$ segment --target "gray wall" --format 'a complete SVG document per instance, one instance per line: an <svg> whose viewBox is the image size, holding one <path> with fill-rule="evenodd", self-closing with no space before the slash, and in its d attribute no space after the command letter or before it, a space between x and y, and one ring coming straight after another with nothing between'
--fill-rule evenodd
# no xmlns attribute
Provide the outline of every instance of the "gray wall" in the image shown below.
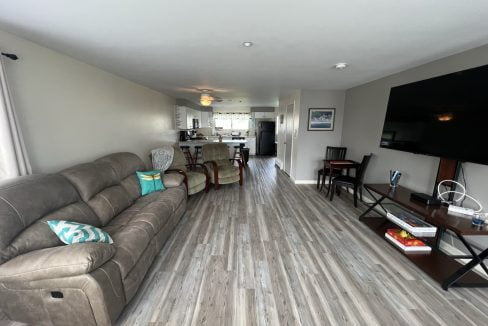
<svg viewBox="0 0 488 326"><path fill-rule="evenodd" d="M379 143L386 111L390 88L399 85L474 67L488 64L488 46L484 46L445 58L350 89L346 93L345 112L343 125L342 144L348 147L348 157L358 160L364 155L371 152L375 154L366 173L366 182L388 182L388 170L397 169L403 172L400 184L420 192L431 193L434 182L439 160L438 158L379 148ZM476 198L488 209L488 166L469 163L464 164L466 175L468 193ZM485 150L484 139L480 139L479 150ZM488 238L475 240L484 242L483 246L488 245ZM446 240L460 249L460 244L453 243L451 238ZM466 200L465 205L470 206L469 200Z"/></svg>
<svg viewBox="0 0 488 326"><path fill-rule="evenodd" d="M53 172L79 162L84 162L115 151L133 151L147 161L149 150L158 146L164 141L176 141L176 132L174 128L174 99L165 95L134 83L28 41L18 38L11 34L0 31L1 51L15 53L21 58L17 61L6 60L7 75L34 172Z"/></svg>
<svg viewBox="0 0 488 326"><path fill-rule="evenodd" d="M316 180L317 175L317 171L322 165L322 161L325 156L325 148L328 146L339 146L341 142L343 120L345 93L344 91L316 90L302 90L301 94L299 118L299 125L297 143L297 156L296 163L295 180L299 182L304 181ZM308 116L309 108L336 108L334 127L334 131L308 131Z"/></svg>
<svg viewBox="0 0 488 326"><path fill-rule="evenodd" d="M478 66L488 64L488 45L439 60L347 90L342 140L342 144L348 147L349 158L359 159L363 155L371 152L375 154L366 175L366 181L371 182L387 182L389 169L399 169L403 174L400 184L418 191L431 192L438 166L438 158L379 148L379 143L386 111L390 88L395 86ZM480 199L488 207L488 166L466 163L465 168L469 193ZM480 139L480 150L485 150L483 144Z"/></svg>

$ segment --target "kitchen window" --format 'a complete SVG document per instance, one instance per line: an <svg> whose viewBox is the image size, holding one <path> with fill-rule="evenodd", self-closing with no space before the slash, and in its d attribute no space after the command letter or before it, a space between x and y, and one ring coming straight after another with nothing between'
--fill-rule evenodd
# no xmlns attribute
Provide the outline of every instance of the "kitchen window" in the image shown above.
<svg viewBox="0 0 488 326"><path fill-rule="evenodd" d="M248 130L250 122L251 115L248 113L214 113L214 117L215 127L224 129L233 130Z"/></svg>

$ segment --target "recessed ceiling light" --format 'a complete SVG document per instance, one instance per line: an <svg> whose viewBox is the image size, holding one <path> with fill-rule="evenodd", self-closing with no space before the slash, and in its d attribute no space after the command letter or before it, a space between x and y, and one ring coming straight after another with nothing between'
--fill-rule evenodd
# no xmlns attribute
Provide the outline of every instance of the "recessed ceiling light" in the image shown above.
<svg viewBox="0 0 488 326"><path fill-rule="evenodd" d="M241 44L245 47L249 47L253 46L253 42L249 41L246 41Z"/></svg>
<svg viewBox="0 0 488 326"><path fill-rule="evenodd" d="M342 62L338 62L340 63L336 63L334 66L335 69L342 70L348 67L348 63Z"/></svg>

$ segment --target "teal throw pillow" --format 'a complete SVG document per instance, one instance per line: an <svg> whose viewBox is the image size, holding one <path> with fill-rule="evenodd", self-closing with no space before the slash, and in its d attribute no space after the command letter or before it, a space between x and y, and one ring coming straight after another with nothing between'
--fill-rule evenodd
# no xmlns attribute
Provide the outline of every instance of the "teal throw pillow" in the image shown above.
<svg viewBox="0 0 488 326"><path fill-rule="evenodd" d="M141 188L141 195L143 196L149 194L153 192L166 190L163 183L161 175L161 171L157 170L153 170L155 171L151 171L141 172L137 171L136 173L138 177Z"/></svg>
<svg viewBox="0 0 488 326"><path fill-rule="evenodd" d="M113 243L112 239L108 233L96 227L90 225L73 222L69 221L61 220L52 220L47 222L52 231L56 234L61 241L66 244L70 244L92 242Z"/></svg>

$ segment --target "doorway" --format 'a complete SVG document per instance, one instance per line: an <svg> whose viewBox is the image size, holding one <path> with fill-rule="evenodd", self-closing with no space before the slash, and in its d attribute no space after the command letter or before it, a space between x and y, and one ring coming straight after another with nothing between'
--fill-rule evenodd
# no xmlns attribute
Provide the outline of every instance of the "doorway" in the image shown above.
<svg viewBox="0 0 488 326"><path fill-rule="evenodd" d="M284 157L284 172L290 176L291 172L292 156L293 134L293 123L294 107L294 103L290 103L292 104L287 105L286 112L286 120L285 135L285 139L284 146L285 144Z"/></svg>

